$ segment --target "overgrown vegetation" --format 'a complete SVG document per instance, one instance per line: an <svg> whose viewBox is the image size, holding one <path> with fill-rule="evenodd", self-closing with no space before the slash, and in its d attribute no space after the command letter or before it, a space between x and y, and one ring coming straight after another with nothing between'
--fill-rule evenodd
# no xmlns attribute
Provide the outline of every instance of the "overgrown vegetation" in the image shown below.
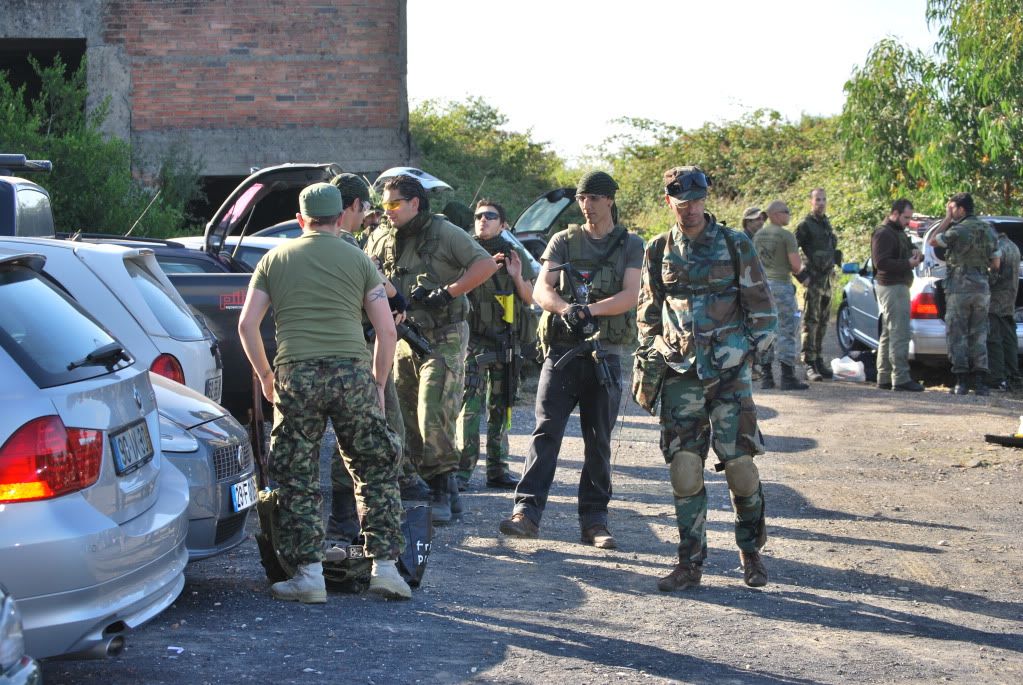
<svg viewBox="0 0 1023 685"><path fill-rule="evenodd" d="M39 97L27 98L24 86L14 89L5 72L0 72L0 151L22 154L34 159L50 159L53 163L53 173L31 177L50 193L57 230L71 232L79 230L120 234L126 233L152 201L135 234L162 236L178 234L192 221L184 208L199 195L199 163L179 149L172 149L164 159L157 178L143 180L132 177L130 145L124 140L104 137L100 128L108 113L107 101L87 113L86 108L86 62L70 74L59 55L51 66L45 66L30 57L30 62L42 83Z"/></svg>

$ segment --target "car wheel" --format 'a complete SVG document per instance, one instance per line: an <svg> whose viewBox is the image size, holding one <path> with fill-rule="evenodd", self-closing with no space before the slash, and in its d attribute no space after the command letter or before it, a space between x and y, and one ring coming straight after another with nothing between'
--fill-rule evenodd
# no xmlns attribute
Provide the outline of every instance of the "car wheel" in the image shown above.
<svg viewBox="0 0 1023 685"><path fill-rule="evenodd" d="M839 307L836 318L836 326L837 340L844 355L848 355L852 351L869 349L854 336L848 302L844 299Z"/></svg>

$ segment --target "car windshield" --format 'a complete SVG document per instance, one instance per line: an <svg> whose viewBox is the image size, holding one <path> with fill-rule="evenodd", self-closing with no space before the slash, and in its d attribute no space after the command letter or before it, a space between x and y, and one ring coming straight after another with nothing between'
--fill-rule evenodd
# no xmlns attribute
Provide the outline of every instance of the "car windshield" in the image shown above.
<svg viewBox="0 0 1023 685"><path fill-rule="evenodd" d="M203 333L183 300L175 293L169 292L161 281L147 269L145 265L133 259L125 259L125 265L133 281L152 312L169 335L175 339L187 341L203 340Z"/></svg>
<svg viewBox="0 0 1023 685"><path fill-rule="evenodd" d="M116 341L69 298L32 269L16 265L1 265L0 270L0 345L8 354L40 388L47 388L104 375L130 364L130 360L118 360L109 368L103 364L75 365L93 352Z"/></svg>
<svg viewBox="0 0 1023 685"><path fill-rule="evenodd" d="M514 226L514 232L535 231L546 231L568 204L574 202L574 198L566 197L561 197L553 202L546 197L538 200L525 210Z"/></svg>

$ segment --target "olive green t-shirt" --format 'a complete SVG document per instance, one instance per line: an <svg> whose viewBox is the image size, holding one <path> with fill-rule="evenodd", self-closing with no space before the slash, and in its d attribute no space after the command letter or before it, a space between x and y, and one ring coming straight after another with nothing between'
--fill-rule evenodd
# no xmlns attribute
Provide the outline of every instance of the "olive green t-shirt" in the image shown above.
<svg viewBox="0 0 1023 685"><path fill-rule="evenodd" d="M753 243L762 264L766 277L771 281L789 282L792 274L789 255L793 254L798 255L798 246L795 236L783 227L767 223L753 236Z"/></svg>
<svg viewBox="0 0 1023 685"><path fill-rule="evenodd" d="M249 286L267 293L270 298L276 326L277 351L275 365L327 357L371 359L364 337L361 322L365 295L382 282L373 264L362 251L336 236L318 232L306 232L269 252L257 264Z"/></svg>

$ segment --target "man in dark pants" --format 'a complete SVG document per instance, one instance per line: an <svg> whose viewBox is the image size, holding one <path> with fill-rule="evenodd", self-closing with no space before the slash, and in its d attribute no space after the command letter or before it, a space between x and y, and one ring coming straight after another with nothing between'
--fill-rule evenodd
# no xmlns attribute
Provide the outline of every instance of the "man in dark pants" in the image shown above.
<svg viewBox="0 0 1023 685"><path fill-rule="evenodd" d="M636 340L635 309L639 292L644 242L617 223L616 182L605 172L589 172L578 182L576 198L587 223L571 227L553 236L544 254L533 297L543 310L537 336L545 357L536 394L536 424L521 480L516 490L513 515L499 524L503 534L520 537L536 537L555 472L565 428L572 412L578 404L584 444L584 463L578 490L578 510L583 542L602 548L616 548L616 542L608 527L607 506L611 496L611 431L617 419L621 390L620 357ZM570 264L578 274L571 280L590 284L590 304L575 301L566 271L556 269ZM602 376L594 348L603 348L608 375Z"/></svg>
<svg viewBox="0 0 1023 685"><path fill-rule="evenodd" d="M834 267L841 263L842 257L837 247L837 237L825 212L827 199L824 188L814 188L810 195L811 212L798 224L795 234L798 245L805 255L806 271L809 277L804 283L805 288L803 305L801 341L803 360L807 370L807 378L813 382L833 378L833 373L822 357L822 344L830 314Z"/></svg>
<svg viewBox="0 0 1023 685"><path fill-rule="evenodd" d="M1015 310L1020 271L1020 250L1006 234L1002 225L994 224L998 236L996 246L1000 256L1000 267L989 275L990 297L988 320L989 327L987 343L990 386L999 391L1021 390L1021 381L1018 363L1018 344L1016 332Z"/></svg>

